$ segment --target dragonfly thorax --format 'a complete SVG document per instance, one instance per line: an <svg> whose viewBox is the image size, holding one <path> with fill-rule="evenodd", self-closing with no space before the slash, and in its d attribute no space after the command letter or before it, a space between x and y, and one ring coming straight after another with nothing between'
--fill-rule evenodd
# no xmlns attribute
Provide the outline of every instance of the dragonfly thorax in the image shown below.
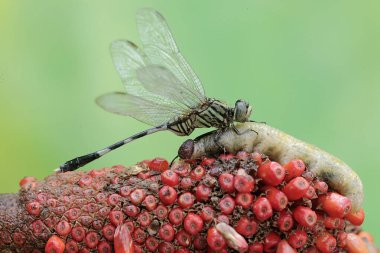
<svg viewBox="0 0 380 253"><path fill-rule="evenodd" d="M252 111L252 108L249 103L243 100L237 100L235 104L233 120L239 122L246 122L248 121Z"/></svg>

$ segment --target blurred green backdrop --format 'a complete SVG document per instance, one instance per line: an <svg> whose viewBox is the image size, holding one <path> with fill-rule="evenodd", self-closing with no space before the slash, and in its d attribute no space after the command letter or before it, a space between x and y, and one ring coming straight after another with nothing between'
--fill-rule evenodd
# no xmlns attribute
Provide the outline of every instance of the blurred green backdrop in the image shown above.
<svg viewBox="0 0 380 253"><path fill-rule="evenodd" d="M84 1L11 1L1 0L0 5L0 106L1 113L0 150L0 192L17 192L19 179L27 175L43 178L64 161L105 146L148 127L132 119L107 113L95 105L94 98L103 93L122 89L121 83L113 67L108 50L109 43L114 39L127 38L138 43L134 17L135 10L142 7L154 7L165 15L183 53L203 82L207 94L233 104L238 97L248 100L255 106L253 118L267 123L330 152L351 165L361 175L366 191L365 207L367 216L365 227L380 239L379 195L380 163L379 147L380 139L380 30L379 1L260 1L156 1ZM87 169L122 163L132 164L145 158L160 156L170 159L176 154L178 146L185 140L170 133L157 133L130 144L85 167ZM202 133L199 129L192 137Z"/></svg>

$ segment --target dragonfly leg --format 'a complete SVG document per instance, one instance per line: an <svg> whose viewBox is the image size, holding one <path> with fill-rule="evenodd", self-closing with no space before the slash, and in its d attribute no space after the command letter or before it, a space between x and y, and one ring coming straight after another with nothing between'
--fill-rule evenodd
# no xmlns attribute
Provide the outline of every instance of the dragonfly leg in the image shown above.
<svg viewBox="0 0 380 253"><path fill-rule="evenodd" d="M218 129L214 132L216 133L214 136L214 140L215 144L219 147L220 150L223 150L223 153L226 154L226 147L225 149L224 145L220 144L220 142L219 142L222 135L226 130L227 128L223 129Z"/></svg>
<svg viewBox="0 0 380 253"><path fill-rule="evenodd" d="M174 162L179 156L178 153L172 160L170 163L169 167L172 167L172 165Z"/></svg>
<svg viewBox="0 0 380 253"><path fill-rule="evenodd" d="M263 121L258 122L260 121L249 120L248 122L258 123L265 124L267 123Z"/></svg>
<svg viewBox="0 0 380 253"><path fill-rule="evenodd" d="M252 129L246 129L245 131L241 132L237 129L235 125L231 125L233 126L231 127L237 135L243 135L251 131L255 132L258 136L260 134L256 131ZM255 121L251 121L249 122L253 122ZM265 121L264 124L266 124ZM264 122L259 122L262 123Z"/></svg>

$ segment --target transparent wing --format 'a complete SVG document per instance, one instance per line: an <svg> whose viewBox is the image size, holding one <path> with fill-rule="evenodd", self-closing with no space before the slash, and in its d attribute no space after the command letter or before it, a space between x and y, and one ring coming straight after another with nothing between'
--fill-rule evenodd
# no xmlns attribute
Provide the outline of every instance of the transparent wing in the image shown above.
<svg viewBox="0 0 380 253"><path fill-rule="evenodd" d="M199 79L181 54L176 44L169 28L165 20L161 14L155 10L151 9L140 9L136 16L137 28L143 45L144 51L152 64L162 66L166 68L175 75L175 76L185 88L184 89L193 91L193 92L200 101L204 101L205 96L203 86ZM179 90L182 87L178 87Z"/></svg>
<svg viewBox="0 0 380 253"><path fill-rule="evenodd" d="M138 97L142 97L155 103L171 104L174 108L176 106L183 109L195 107L204 101L199 99L197 95L191 95L186 86L178 85L179 81L175 78L173 74L169 73L171 81L168 85L172 87L167 87L157 75L154 76L158 78L157 82L161 82L160 88L151 88L156 84L156 80L150 80L148 86L144 83L142 83L137 76L138 70L146 68L151 64L148 58L136 45L129 41L123 40L113 41L110 47L111 54L115 67L121 78L126 89L127 93ZM173 82L175 82L175 91L180 95L174 96L165 92L167 90L174 91ZM145 79L141 76L143 72L140 72L140 79ZM186 94L187 96L181 95L182 94Z"/></svg>
<svg viewBox="0 0 380 253"><path fill-rule="evenodd" d="M157 103L153 101L144 99L144 98L125 93L119 92L115 92L113 93L108 93L101 96L96 99L96 103L106 111L118 114L132 117L144 123L154 126L160 125L165 123L177 116L188 112L170 104L164 103L163 102Z"/></svg>
<svg viewBox="0 0 380 253"><path fill-rule="evenodd" d="M180 101L184 104L191 108L197 106L201 101L198 100L196 95L193 90L186 89L186 85L181 89L177 89L181 84L174 74L164 67L156 65L151 65L137 69L137 78L148 91L159 95L169 97L175 101ZM195 100L196 104L194 105Z"/></svg>

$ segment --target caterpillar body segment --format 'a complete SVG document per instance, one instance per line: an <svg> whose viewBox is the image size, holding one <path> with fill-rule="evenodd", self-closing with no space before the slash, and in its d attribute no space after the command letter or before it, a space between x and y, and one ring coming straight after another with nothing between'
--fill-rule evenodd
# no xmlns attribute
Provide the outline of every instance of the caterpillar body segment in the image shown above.
<svg viewBox="0 0 380 253"><path fill-rule="evenodd" d="M266 154L269 158L282 164L286 163L293 159L300 159L304 161L308 167L316 176L321 178L328 183L331 188L352 200L352 211L358 211L362 204L364 196L363 186L358 174L346 164L332 155L312 145L299 140L285 133L266 124L251 122L248 122L236 125L236 129L230 128L222 132L214 132L203 136L196 140L188 140L182 144L178 153L180 158L187 159L196 159L209 154L214 154L220 151L220 147L223 147L226 152L235 153L239 151L244 151L251 152L255 151Z"/></svg>

